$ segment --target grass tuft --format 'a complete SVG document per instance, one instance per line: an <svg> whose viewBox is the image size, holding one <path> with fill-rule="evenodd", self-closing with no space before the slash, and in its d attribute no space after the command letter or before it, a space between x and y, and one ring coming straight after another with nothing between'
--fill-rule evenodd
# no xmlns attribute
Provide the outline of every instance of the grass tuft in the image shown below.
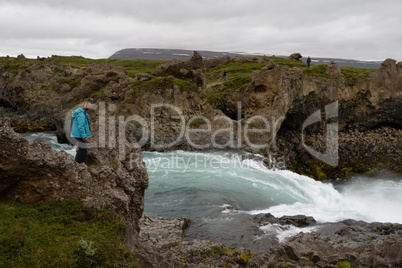
<svg viewBox="0 0 402 268"><path fill-rule="evenodd" d="M344 76L346 81L351 83L353 84L359 79L364 79L368 78L370 74L376 71L378 69L367 69L363 68L347 67L341 67L341 71Z"/></svg>
<svg viewBox="0 0 402 268"><path fill-rule="evenodd" d="M193 91L198 89L198 86L191 82L180 79L179 79L172 77L153 77L149 80L145 81L138 81L133 83L132 86L133 89L137 89L150 91L161 90L162 92L166 90L167 89L171 89L176 85L180 87L180 91L182 92L187 91Z"/></svg>

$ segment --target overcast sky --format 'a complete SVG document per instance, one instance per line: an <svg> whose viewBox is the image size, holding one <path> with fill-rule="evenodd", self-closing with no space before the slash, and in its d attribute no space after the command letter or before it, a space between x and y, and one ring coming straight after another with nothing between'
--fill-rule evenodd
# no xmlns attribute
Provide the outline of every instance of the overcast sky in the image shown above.
<svg viewBox="0 0 402 268"><path fill-rule="evenodd" d="M22 53L28 57L59 55L78 55L90 58L108 58L115 52L124 48L178 48L198 50L262 53L280 55L289 55L294 52L299 52L304 56L347 58L366 60L381 60L392 58L402 62L402 1L398 0L227 0L148 0L144 1L128 0L0 0L0 56L16 56Z"/></svg>

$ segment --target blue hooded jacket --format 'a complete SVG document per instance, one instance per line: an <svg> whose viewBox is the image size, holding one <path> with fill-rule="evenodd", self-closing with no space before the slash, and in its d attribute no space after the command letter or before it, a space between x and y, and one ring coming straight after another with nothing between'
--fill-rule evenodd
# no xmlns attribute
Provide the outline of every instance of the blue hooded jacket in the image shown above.
<svg viewBox="0 0 402 268"><path fill-rule="evenodd" d="M72 112L73 124L72 123L71 137L84 139L87 138L92 137L89 125L90 119L90 118L86 111L82 108L79 108Z"/></svg>

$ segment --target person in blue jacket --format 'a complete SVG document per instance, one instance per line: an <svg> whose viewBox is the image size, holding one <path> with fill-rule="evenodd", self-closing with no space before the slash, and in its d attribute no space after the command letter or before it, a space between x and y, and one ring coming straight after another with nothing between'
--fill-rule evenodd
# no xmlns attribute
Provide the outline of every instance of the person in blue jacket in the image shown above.
<svg viewBox="0 0 402 268"><path fill-rule="evenodd" d="M89 124L90 122L90 118L88 112L92 107L92 103L86 101L81 104L79 108L72 112L73 123L72 124L71 136L77 140L77 144L78 150L75 159L78 163L87 163L87 143L89 138L92 137Z"/></svg>

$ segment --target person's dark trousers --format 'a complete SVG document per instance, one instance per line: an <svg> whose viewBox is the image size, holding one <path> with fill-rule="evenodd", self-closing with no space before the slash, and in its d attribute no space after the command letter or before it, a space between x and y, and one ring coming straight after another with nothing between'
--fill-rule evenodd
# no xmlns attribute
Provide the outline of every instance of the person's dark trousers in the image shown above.
<svg viewBox="0 0 402 268"><path fill-rule="evenodd" d="M87 142L80 138L74 138L79 142L77 143L78 149L75 159L78 163L86 163L87 161Z"/></svg>

